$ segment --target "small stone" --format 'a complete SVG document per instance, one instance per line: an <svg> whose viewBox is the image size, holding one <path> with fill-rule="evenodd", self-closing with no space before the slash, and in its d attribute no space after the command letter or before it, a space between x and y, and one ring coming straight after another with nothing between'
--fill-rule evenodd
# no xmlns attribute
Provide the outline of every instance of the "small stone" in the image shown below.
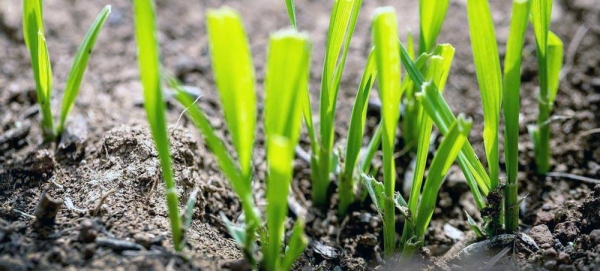
<svg viewBox="0 0 600 271"><path fill-rule="evenodd" d="M136 243L142 245L144 248L149 249L152 244L152 237L149 235L144 233L138 232L133 237Z"/></svg>
<svg viewBox="0 0 600 271"><path fill-rule="evenodd" d="M589 235L590 241L595 245L599 245L600 243L600 229L595 229L597 230L593 230Z"/></svg>
<svg viewBox="0 0 600 271"><path fill-rule="evenodd" d="M574 222L568 221L566 222L560 223L556 225L555 230L555 237L564 242L570 242L575 240L579 233L579 229L577 227Z"/></svg>
<svg viewBox="0 0 600 271"><path fill-rule="evenodd" d="M96 249L96 245L92 243L90 244L86 244L83 249L83 254L85 259L89 260L90 259L95 255Z"/></svg>
<svg viewBox="0 0 600 271"><path fill-rule="evenodd" d="M564 252L560 252L558 255L557 260L560 263L565 264L569 264L570 262L570 257L568 253Z"/></svg>
<svg viewBox="0 0 600 271"><path fill-rule="evenodd" d="M544 268L549 269L547 270L552 270L556 267L557 263L555 260L549 260L544 263Z"/></svg>
<svg viewBox="0 0 600 271"><path fill-rule="evenodd" d="M543 251L544 256L551 258L555 258L558 254L556 250L554 248L551 248L544 250L544 253Z"/></svg>
<svg viewBox="0 0 600 271"><path fill-rule="evenodd" d="M80 228L79 237L83 242L88 243L94 242L96 238L98 233L96 229L95 228L94 222L90 219L85 219L80 223Z"/></svg>
<svg viewBox="0 0 600 271"><path fill-rule="evenodd" d="M539 225L532 227L528 234L537 242L535 243L537 243L541 245L544 244L552 244L553 240L552 234L549 229L547 225L541 224L543 225Z"/></svg>

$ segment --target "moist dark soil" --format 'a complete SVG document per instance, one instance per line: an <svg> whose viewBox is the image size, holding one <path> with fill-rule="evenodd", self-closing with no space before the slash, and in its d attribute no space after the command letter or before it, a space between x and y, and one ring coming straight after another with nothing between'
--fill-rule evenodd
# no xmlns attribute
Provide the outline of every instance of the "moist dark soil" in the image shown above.
<svg viewBox="0 0 600 271"><path fill-rule="evenodd" d="M245 267L242 254L226 231L221 215L238 222L241 212L240 204L197 131L185 117L179 119L183 109L168 98L171 149L181 209L192 193L197 191L192 223L187 232L187 248L179 255L173 251L158 158L147 127L137 68L130 1L88 1L44 0L46 33L55 74L52 104L55 112L59 106L66 76L77 47L92 20L105 4L113 4L113 11L96 45L65 135L60 142L43 142L39 126L40 116L35 101L35 87L21 29L21 1L1 0L0 9L0 96L0 270L51 269L171 269L240 270ZM425 269L497 269L599 270L600 266L600 153L600 5L596 0L555 1L552 28L565 43L565 67L551 122L552 173L545 176L535 174L532 145L526 126L535 123L537 112L537 68L533 35L529 32L524 54L520 149L521 234L501 236L492 240L477 242L467 223L466 211L477 221L481 220L459 167L453 167L442 189L425 242L425 247L411 264L390 258L384 264L381 253L381 221L369 200L352 205L348 217L338 219L335 179L330 188L330 207L322 211L312 207L308 163L298 157L290 200L290 217L305 213L310 244L294 268L310 270ZM242 14L252 49L260 98L262 94L265 52L269 34L288 25L284 1L263 0L257 1L209 0L175 1L157 0L163 64L188 86L201 90L203 95L199 102L221 135L226 135L210 65L204 15L207 9L229 4ZM465 0L452 0L439 42L452 44L457 51L445 95L454 112L471 116L476 124L470 137L480 157L484 157L481 135L483 119L468 37ZM351 46L340 92L336 128L336 141L343 146L352 104L370 45L369 20L377 6L390 4L386 1L365 1ZM330 5L329 1L297 0L299 27L309 33L314 45L311 79L313 106L317 100ZM398 12L401 37L418 32L418 5L416 1L392 1ZM501 54L507 37L510 8L508 1L492 0L492 5ZM255 199L263 207L265 165L262 134L258 133L255 157ZM398 190L413 156L399 139ZM375 108L369 112L366 143L379 119ZM469 245L484 248L480 250L463 249ZM404 221L398 217L398 233ZM306 136L301 143L306 147Z"/></svg>

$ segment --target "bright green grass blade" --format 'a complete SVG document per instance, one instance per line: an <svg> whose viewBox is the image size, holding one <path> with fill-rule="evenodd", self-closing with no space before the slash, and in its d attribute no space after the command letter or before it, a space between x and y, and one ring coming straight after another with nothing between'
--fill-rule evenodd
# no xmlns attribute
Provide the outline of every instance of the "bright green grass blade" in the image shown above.
<svg viewBox="0 0 600 271"><path fill-rule="evenodd" d="M554 102L558 91L560 74L563 66L563 50L564 52L563 44L559 37L555 34L553 32L549 32L548 41L547 61L548 63L547 67L548 69L548 82L549 96L548 100L551 108Z"/></svg>
<svg viewBox="0 0 600 271"><path fill-rule="evenodd" d="M409 209L416 215L419 196L421 191L422 181L424 176L426 163L430 145L430 139L433 125L433 121L422 111L418 144L417 151L417 160L414 172L413 183L409 200ZM427 70L427 79L433 81L439 91L443 92L455 51L453 47L448 44L437 46L436 52L431 58L429 66Z"/></svg>
<svg viewBox="0 0 600 271"><path fill-rule="evenodd" d="M331 14L327 38L326 52L322 76L320 99L319 121L320 146L312 149L318 149L318 158L314 159L319 165L311 166L313 185L313 202L318 206L324 206L327 199L327 189L330 183L331 155L333 149L335 112L340 82L344 68L350 42L353 35L360 9L362 4L362 0L335 0Z"/></svg>
<svg viewBox="0 0 600 271"><path fill-rule="evenodd" d="M376 210L382 219L385 217L385 208L384 210L386 200L385 199L386 195L385 194L385 189L383 184L377 181L372 177L364 173L361 173L361 179L369 195L372 200Z"/></svg>
<svg viewBox="0 0 600 271"><path fill-rule="evenodd" d="M291 26L295 29L297 29L296 14L295 9L295 5L294 0L286 0L286 6Z"/></svg>
<svg viewBox="0 0 600 271"><path fill-rule="evenodd" d="M300 257L302 253L305 249L308 243L308 239L304 233L304 222L302 219L298 219L295 224L292 230L288 243L288 247L285 253L281 263L281 268L278 270L291 270L293 263Z"/></svg>
<svg viewBox="0 0 600 271"><path fill-rule="evenodd" d="M267 136L267 150L268 172L266 197L267 203L266 211L267 223L267 245L263 245L263 265L265 265L267 270L277 270L280 262L280 256L282 252L282 238L284 234L284 225L288 207L287 200L292 174L292 166L294 150L295 146L291 143L289 139L279 135L275 134Z"/></svg>
<svg viewBox="0 0 600 271"><path fill-rule="evenodd" d="M397 19L395 10L391 7L384 7L376 10L372 25L373 37L373 43L375 47L376 66L378 71L377 76L379 88L379 96L382 103L381 111L383 126L382 146L383 154L383 169L385 192L386 198L393 198L394 194L396 177L394 151L397 126L399 115L399 105L402 94L400 90L400 63ZM395 227L395 207L392 201L386 201L384 208L384 252L386 256L390 256L394 253L396 236Z"/></svg>
<svg viewBox="0 0 600 271"><path fill-rule="evenodd" d="M420 40L419 53L428 52L433 49L442 26L448 9L449 0L419 0L420 20Z"/></svg>
<svg viewBox="0 0 600 271"><path fill-rule="evenodd" d="M530 9L530 0L513 0L512 13L510 29L507 45L504 68L504 104L503 109L505 124L504 152L505 156L507 177L505 192L505 229L509 232L515 232L518 228L518 205L516 204L518 195L518 182L517 178L518 170L518 148L519 124L521 73L522 54L525 34L527 29L528 20Z"/></svg>
<svg viewBox="0 0 600 271"><path fill-rule="evenodd" d="M23 0L23 34L25 42L30 54L33 73L36 84L36 98L41 110L42 116L42 129L45 140L49 140L53 139L55 135L54 131L52 114L50 106L50 102L52 86L52 76L51 65L45 40L44 35L42 0Z"/></svg>
<svg viewBox="0 0 600 271"><path fill-rule="evenodd" d="M65 121L75 102L75 100L79 92L80 85L87 66L88 61L98 36L102 28L102 27L111 11L111 5L106 5L92 24L79 48L74 60L66 82L66 86L62 103L60 119L59 125L57 129L57 134L61 134L64 128Z"/></svg>
<svg viewBox="0 0 600 271"><path fill-rule="evenodd" d="M475 153L473 148L468 141L464 145L462 150L458 158L459 164L465 176L474 196L475 202L480 210L485 207L485 201L481 193L487 195L490 191L490 184L489 177ZM448 128L456 119L442 95L437 90L435 84L431 88L426 89L416 96L424 106L424 108L429 116L440 130L444 134L448 132ZM417 86L424 86L425 82L423 76L402 45L400 45L400 53L402 62L408 74ZM436 89L431 91L427 89Z"/></svg>
<svg viewBox="0 0 600 271"><path fill-rule="evenodd" d="M348 207L354 200L354 173L362 145L368 100L377 72L373 50L371 50L362 77L361 81L352 111L348 134L348 138L346 148L346 153L344 161L344 168L340 177L338 213L343 217Z"/></svg>
<svg viewBox="0 0 600 271"><path fill-rule="evenodd" d="M52 69L46 41L42 32L38 32L38 51L37 58L39 62L38 65L38 77L41 89L37 92L42 94L42 98L39 103L42 111L42 126L44 135L48 139L52 139L55 135L53 124L53 119L50 105L51 101L52 81Z"/></svg>
<svg viewBox="0 0 600 271"><path fill-rule="evenodd" d="M484 143L488 164L491 189L494 189L498 185L499 171L499 152L498 147L500 114L502 99L502 78L498 51L493 21L488 0L467 0L467 7L472 48L477 77L479 83L484 115L484 130L483 135Z"/></svg>
<svg viewBox="0 0 600 271"><path fill-rule="evenodd" d="M296 32L295 30L289 30L285 31L279 31L272 35L269 48L265 88L266 90L265 113L265 129L267 137L271 135L279 135L289 139L291 144L295 146L298 141L301 126L302 116L302 100L297 98L308 91L308 82L310 59L310 44L306 34Z"/></svg>
<svg viewBox="0 0 600 271"><path fill-rule="evenodd" d="M454 162L463 145L467 140L468 135L472 126L472 120L466 120L463 116L459 116L456 121L450 127L448 132L444 137L433 159L423 190L423 192L415 220L415 232L418 241L422 241L434 211L438 194L447 173L450 167Z"/></svg>
<svg viewBox="0 0 600 271"><path fill-rule="evenodd" d="M254 69L246 34L239 14L230 8L225 7L217 10L208 10L207 15L207 26L209 37L209 42L215 79L228 128L229 128L238 157L241 174L246 178L250 187L252 164L252 155L256 126L256 101Z"/></svg>
<svg viewBox="0 0 600 271"><path fill-rule="evenodd" d="M171 166L171 160L169 152L169 141L167 131L167 126L165 116L165 104L162 95L160 75L159 50L156 38L156 27L154 6L154 2L150 0L134 0L134 10L135 32L138 48L138 59L144 97L144 103L150 127L160 159L162 171L162 176L165 183L168 209L172 232L175 250L180 251L183 247L181 221L179 214L177 194L175 188L175 183Z"/></svg>
<svg viewBox="0 0 600 271"><path fill-rule="evenodd" d="M288 193L292 177L294 155L300 132L302 117L302 100L296 98L308 91L309 66L310 62L310 45L307 35L293 30L278 31L271 36L267 62L267 71L265 81L266 96L265 107L265 127L267 143L267 158L269 175L267 181L266 206L268 237L267 245L263 246L264 264L267 270L278 270L281 262L282 240L288 207L287 201Z"/></svg>

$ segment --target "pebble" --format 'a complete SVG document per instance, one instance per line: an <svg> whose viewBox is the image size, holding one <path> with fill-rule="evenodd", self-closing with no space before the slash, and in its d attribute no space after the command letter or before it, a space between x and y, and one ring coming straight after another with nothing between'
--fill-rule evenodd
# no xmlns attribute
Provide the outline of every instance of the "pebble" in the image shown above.
<svg viewBox="0 0 600 271"><path fill-rule="evenodd" d="M535 243L537 243L541 245L546 244L552 244L553 240L552 234L549 229L547 225L541 224L543 225L539 225L532 227L528 234L537 242Z"/></svg>
<svg viewBox="0 0 600 271"><path fill-rule="evenodd" d="M547 249L543 252L544 256L551 258L555 258L558 254L556 250L554 248L550 248L548 249Z"/></svg>
<svg viewBox="0 0 600 271"><path fill-rule="evenodd" d="M600 229L595 229L597 230L593 230L589 235L590 240L593 244L598 245L600 244Z"/></svg>
<svg viewBox="0 0 600 271"><path fill-rule="evenodd" d="M568 253L564 252L561 252L558 254L557 261L563 264L567 264L570 263L570 257Z"/></svg>
<svg viewBox="0 0 600 271"><path fill-rule="evenodd" d="M81 222L80 227L79 238L84 242L89 243L94 242L96 238L98 233L96 229L95 230L94 222L90 219L85 219Z"/></svg>

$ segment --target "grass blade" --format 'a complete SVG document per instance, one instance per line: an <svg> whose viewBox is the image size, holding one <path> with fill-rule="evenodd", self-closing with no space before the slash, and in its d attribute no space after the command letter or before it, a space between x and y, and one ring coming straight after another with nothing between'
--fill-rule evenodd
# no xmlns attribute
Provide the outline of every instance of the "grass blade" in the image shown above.
<svg viewBox="0 0 600 271"><path fill-rule="evenodd" d="M376 66L378 71L377 76L379 88L379 96L382 102L381 112L383 125L382 145L383 155L383 169L385 192L385 197L391 199L394 195L396 177L394 151L397 126L399 115L399 105L402 94L400 91L400 62L399 51L397 17L394 9L390 7L384 7L376 10L372 25L373 33L373 42L375 49ZM384 208L384 252L386 256L390 256L394 253L396 236L395 227L395 208L393 200L386 200Z"/></svg>
<svg viewBox="0 0 600 271"><path fill-rule="evenodd" d="M66 119L74 104L79 91L80 85L87 66L88 61L98 36L102 28L102 27L111 11L111 5L106 5L92 24L82 42L73 61L66 83L66 86L62 103L60 119L59 125L57 129L57 134L60 135L63 131Z"/></svg>
<svg viewBox="0 0 600 271"><path fill-rule="evenodd" d="M313 184L313 202L318 206L324 206L327 199L327 189L330 182L331 160L331 155L333 150L334 130L334 122L337 99L341 78L344 68L350 42L353 35L361 5L363 0L335 0L331 15L327 39L326 52L322 76L320 103L319 121L320 146L312 149L318 149L318 158L315 158L316 165L311 165Z"/></svg>
<svg viewBox="0 0 600 271"><path fill-rule="evenodd" d="M351 119L349 127L345 158L344 163L344 168L340 177L340 187L338 192L339 196L338 214L343 217L348 207L354 200L354 174L362 145L368 100L377 72L375 64L375 60L373 50L371 50L362 77L351 115Z"/></svg>
<svg viewBox="0 0 600 271"><path fill-rule="evenodd" d="M286 0L286 6L291 26L295 29L297 29L296 14L295 9L295 5L294 0Z"/></svg>
<svg viewBox="0 0 600 271"><path fill-rule="evenodd" d="M160 159L163 179L165 183L167 203L175 250L180 251L183 247L182 239L183 235L181 225L181 220L179 215L178 200L171 165L171 160L169 152L169 144L165 114L165 104L162 95L160 75L159 50L156 38L156 27L154 5L153 0L134 0L134 12L135 32L138 50L138 59L144 97L144 103L150 127Z"/></svg>
<svg viewBox="0 0 600 271"><path fill-rule="evenodd" d="M518 182L517 178L518 170L518 148L519 126L520 98L522 53L530 9L530 0L513 0L511 23L506 52L504 68L504 102L503 110L505 122L505 132L504 149L506 164L507 179L505 191L505 229L509 232L514 232L518 230L518 207L516 203L518 195Z"/></svg>
<svg viewBox="0 0 600 271"><path fill-rule="evenodd" d="M226 7L216 10L209 10L207 14L207 26L209 37L209 42L215 79L224 113L227 125L231 133L233 144L237 152L241 174L247 181L248 188L250 186L252 166L252 153L254 142L254 136L256 128L256 102L254 69L246 34L239 14L231 8Z"/></svg>
<svg viewBox="0 0 600 271"><path fill-rule="evenodd" d="M458 158L459 164L465 176L474 196L475 202L480 210L485 207L485 200L481 194L487 195L490 191L490 184L489 177L475 153L473 148L468 141L464 145L462 150ZM418 93L417 98L423 105L425 110L429 116L444 135L448 132L448 128L456 119L449 107L435 85L430 88L426 88L420 93ZM402 62L408 74L417 86L424 86L425 82L423 76L402 45L400 45L400 53Z"/></svg>
<svg viewBox="0 0 600 271"><path fill-rule="evenodd" d="M468 135L472 126L472 120L466 120L463 116L459 116L455 123L452 124L448 132L444 137L433 159L423 190L423 192L416 217L415 228L415 232L418 241L423 241L424 236L434 211L438 193L444 180L449 168L454 162L463 145L467 140Z"/></svg>
<svg viewBox="0 0 600 271"><path fill-rule="evenodd" d="M282 239L288 208L287 198L292 177L292 164L296 147L299 137L302 119L302 100L295 98L308 91L309 66L310 62L310 45L307 35L291 30L277 32L271 36L267 61L265 115L265 126L267 145L268 176L266 197L267 201L266 211L268 235L266 239L268 244L263 247L264 262L267 270L278 270L282 261Z"/></svg>
<svg viewBox="0 0 600 271"><path fill-rule="evenodd" d="M308 243L308 239L304 233L304 222L302 219L298 219L295 224L292 230L288 243L288 247L282 260L281 266L281 270L291 270L293 264L300 256L305 249Z"/></svg>
<svg viewBox="0 0 600 271"><path fill-rule="evenodd" d="M548 99L550 105L552 108L558 91L559 85L560 73L562 69L563 65L564 46L561 40L557 35L552 32L549 32L548 43L548 49L547 53L548 65L547 64L548 72L548 86L549 90Z"/></svg>
<svg viewBox="0 0 600 271"><path fill-rule="evenodd" d="M467 7L472 48L477 77L479 83L484 115L484 131L483 136L489 170L490 184L490 188L493 189L498 186L499 168L499 152L498 148L499 130L499 123L502 98L502 80L500 64L494 26L489 4L487 0L467 0Z"/></svg>
<svg viewBox="0 0 600 271"><path fill-rule="evenodd" d="M44 35L42 0L23 0L23 34L25 42L30 54L33 73L36 84L36 98L41 110L42 116L42 129L45 140L52 140L55 136L52 114L50 104L52 85L52 74L51 65Z"/></svg>
<svg viewBox="0 0 600 271"><path fill-rule="evenodd" d="M419 52L422 53L431 51L436 43L437 36L438 36L444 21L450 0L419 0L420 20L420 37Z"/></svg>

